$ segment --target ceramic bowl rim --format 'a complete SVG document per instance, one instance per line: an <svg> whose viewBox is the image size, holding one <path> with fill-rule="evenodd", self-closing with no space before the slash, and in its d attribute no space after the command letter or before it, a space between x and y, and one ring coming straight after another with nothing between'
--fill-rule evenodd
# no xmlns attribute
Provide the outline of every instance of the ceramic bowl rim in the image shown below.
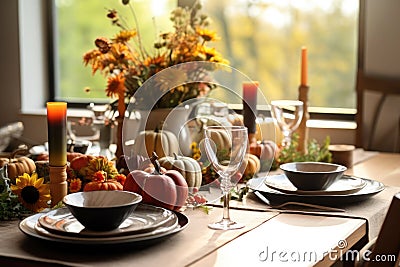
<svg viewBox="0 0 400 267"><path fill-rule="evenodd" d="M98 209L117 208L127 206L135 205L139 204L142 200L142 196L139 194L133 192L122 190L112 190L108 191L104 190L101 190L97 191L83 191L71 193L63 197L62 201L64 205L69 206L76 208L83 209ZM97 192L114 192L111 194L120 194L121 192L125 194L129 194L135 196L135 199L128 203L123 204L119 204L104 206L79 206L74 204L67 201L67 197L70 195L94 194L100 194ZM119 193L114 193L117 192Z"/></svg>
<svg viewBox="0 0 400 267"><path fill-rule="evenodd" d="M338 164L323 162L288 162L290 163L285 163L280 165L280 169L286 172L290 172L300 174L322 174L339 173L343 172L347 170L347 167L342 165ZM315 165L320 165L336 167L336 169L331 171L302 171L294 169L289 169L288 166L297 165L302 165L310 164Z"/></svg>

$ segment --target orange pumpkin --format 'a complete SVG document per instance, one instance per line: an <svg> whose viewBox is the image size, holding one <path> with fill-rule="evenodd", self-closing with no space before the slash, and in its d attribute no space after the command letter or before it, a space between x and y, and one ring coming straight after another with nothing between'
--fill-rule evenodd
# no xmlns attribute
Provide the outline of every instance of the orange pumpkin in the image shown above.
<svg viewBox="0 0 400 267"><path fill-rule="evenodd" d="M243 170L244 167L243 175L240 181L241 182L245 182L252 178L256 174L260 171L260 167L261 167L260 161L257 156L253 155L254 154L247 153L243 161L241 169Z"/></svg>
<svg viewBox="0 0 400 267"><path fill-rule="evenodd" d="M83 191L99 191L106 190L104 191L111 190L123 190L123 185L119 182L117 180L111 179L107 179L104 171L99 171L94 174L94 177L92 181L87 183L84 187Z"/></svg>
<svg viewBox="0 0 400 267"><path fill-rule="evenodd" d="M72 169L78 172L82 169L89 165L89 163L93 158L94 160L95 156L81 154L83 155L76 157L75 158L71 160L70 165L71 169Z"/></svg>
<svg viewBox="0 0 400 267"><path fill-rule="evenodd" d="M279 151L279 149L275 142L269 140L258 142L256 142L250 143L250 153L256 156L260 159L261 165L260 171L268 171L274 159L278 157Z"/></svg>
<svg viewBox="0 0 400 267"><path fill-rule="evenodd" d="M75 158L79 157L83 155L84 155L84 154L77 152L67 152L67 161L70 162Z"/></svg>
<svg viewBox="0 0 400 267"><path fill-rule="evenodd" d="M123 188L122 184L115 180L111 179L112 180L100 181L92 181L86 184L83 191L100 191L105 190L103 191L112 190L123 190Z"/></svg>
<svg viewBox="0 0 400 267"><path fill-rule="evenodd" d="M250 153L257 156L260 160L263 160L274 159L274 158L278 151L278 147L275 142L268 140L267 140L259 142L253 143L250 144Z"/></svg>

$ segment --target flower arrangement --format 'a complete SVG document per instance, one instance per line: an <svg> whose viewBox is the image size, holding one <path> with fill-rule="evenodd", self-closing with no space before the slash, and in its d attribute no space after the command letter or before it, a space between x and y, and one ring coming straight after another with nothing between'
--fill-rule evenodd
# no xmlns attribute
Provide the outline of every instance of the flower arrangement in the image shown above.
<svg viewBox="0 0 400 267"><path fill-rule="evenodd" d="M113 107L123 114L132 97L144 82L157 73L166 68L182 63L196 61L205 61L225 64L229 64L215 48L209 47L209 43L218 40L216 33L208 29L210 21L207 16L199 13L201 5L197 2L191 9L178 7L172 11L170 19L173 24L173 31L160 34L158 39L154 41L153 53L149 53L142 45L139 28L133 29L126 25L115 9L108 10L107 16L113 24L119 27L120 31L111 39L100 37L95 40L96 49L89 51L83 55L84 64L91 66L93 74L99 72L107 78L106 95L116 100L112 103ZM154 108L172 108L189 99L207 95L215 86L211 84L204 84L193 83L181 85L175 88L169 88L162 84L154 89L162 91L163 95L160 99L155 99ZM128 5L136 21L134 9L128 0L123 0L123 4ZM159 96L159 92L147 92L150 100L154 94ZM170 77L178 80L181 77ZM140 100L135 102L141 104Z"/></svg>
<svg viewBox="0 0 400 267"><path fill-rule="evenodd" d="M48 171L45 171L46 167L41 167L31 174L25 173L17 177L14 182L5 176L4 169L0 167L0 221L23 217L51 208L59 208L63 203L51 203L51 197L48 177ZM122 190L126 177L124 174L119 173L114 163L103 156L94 156L82 154L78 154L67 164L67 173L68 193L72 193L80 191L103 190Z"/></svg>
<svg viewBox="0 0 400 267"><path fill-rule="evenodd" d="M68 193L72 193L81 191L100 190L121 190L126 179L125 175L119 173L114 163L103 156L82 155L73 159L67 167L67 171Z"/></svg>

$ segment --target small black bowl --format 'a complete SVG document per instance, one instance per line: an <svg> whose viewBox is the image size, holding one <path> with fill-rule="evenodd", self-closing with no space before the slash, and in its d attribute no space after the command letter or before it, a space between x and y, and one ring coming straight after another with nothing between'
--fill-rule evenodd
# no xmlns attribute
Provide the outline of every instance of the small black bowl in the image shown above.
<svg viewBox="0 0 400 267"><path fill-rule="evenodd" d="M68 140L67 145L67 151L72 152L76 152L80 153L85 154L92 145L92 142L87 140Z"/></svg>
<svg viewBox="0 0 400 267"><path fill-rule="evenodd" d="M142 197L138 194L132 192L115 190L117 191L97 191L79 192L66 195L63 199L63 202L68 208L74 217L87 229L97 231L109 231L118 228L130 215L134 211L138 204L142 201Z"/></svg>
<svg viewBox="0 0 400 267"><path fill-rule="evenodd" d="M321 162L293 162L280 165L280 169L282 169L289 180L297 189L310 191L313 190L324 190L326 189L335 182L342 177L347 168L341 165Z"/></svg>

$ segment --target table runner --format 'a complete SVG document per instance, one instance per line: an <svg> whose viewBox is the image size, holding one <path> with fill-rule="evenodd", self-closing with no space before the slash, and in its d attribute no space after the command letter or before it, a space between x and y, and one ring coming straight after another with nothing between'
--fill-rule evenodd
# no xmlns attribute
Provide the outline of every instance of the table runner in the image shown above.
<svg viewBox="0 0 400 267"><path fill-rule="evenodd" d="M300 207L288 207L296 209L287 210L283 209L279 212L297 212L311 214L317 214L333 216L341 216L367 219L369 230L369 239L372 239L377 236L386 214L393 196L400 191L400 187L386 187L383 191L364 201L352 203L340 206L340 208L345 209L345 212L337 212L313 211L313 209ZM268 210L271 208L261 200L252 192L249 192L242 202L236 201L231 201L231 206L235 208L257 210Z"/></svg>
<svg viewBox="0 0 400 267"><path fill-rule="evenodd" d="M231 210L231 218L246 225L243 229L231 231L224 231L212 230L207 227L207 224L215 221L222 217L222 209L218 208L213 208L208 215L201 209L191 209L184 212L190 219L188 227L182 231L157 244L143 248L134 248L128 245L115 246L108 246L92 248L89 246L65 246L51 242L41 241L25 236L18 228L18 221L6 222L0 222L0 233L1 239L0 252L0 256L30 260L34 261L83 267L92 266L185 266L197 260L228 242L256 227L278 214L277 212L269 212L247 211Z"/></svg>

